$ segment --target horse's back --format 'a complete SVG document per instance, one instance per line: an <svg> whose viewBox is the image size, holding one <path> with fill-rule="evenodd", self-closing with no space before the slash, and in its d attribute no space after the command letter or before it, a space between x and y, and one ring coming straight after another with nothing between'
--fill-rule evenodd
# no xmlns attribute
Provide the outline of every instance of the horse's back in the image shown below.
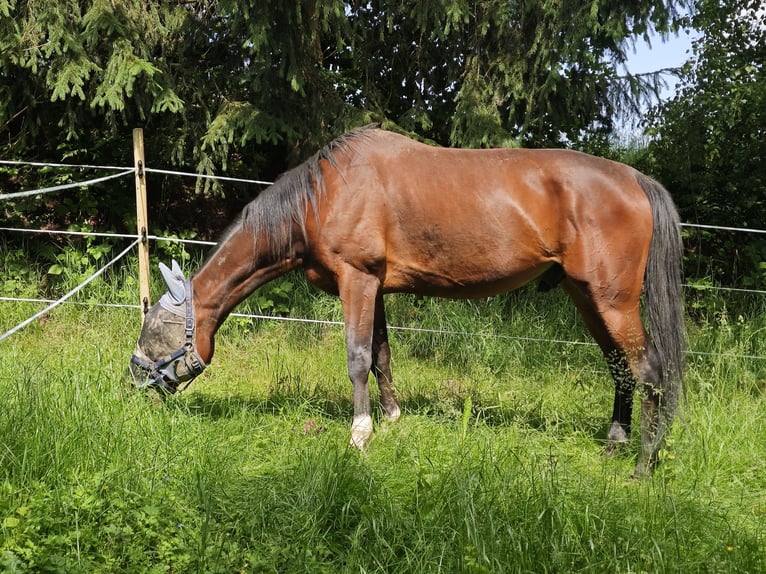
<svg viewBox="0 0 766 574"><path fill-rule="evenodd" d="M354 155L340 175L350 196L359 196L363 202L371 201L385 204L385 208L406 219L420 213L427 218L438 217L437 212L449 212L456 227L465 228L467 217L491 217L501 212L520 217L539 213L569 215L569 211L583 205L595 209L619 209L619 205L647 207L646 196L636 182L637 172L627 165L576 151L557 149L461 149L430 146L391 132L376 129L373 135Z"/></svg>
<svg viewBox="0 0 766 574"><path fill-rule="evenodd" d="M467 150L431 147L390 132L376 130L363 139L337 166L325 169L326 198L332 205L323 212L322 237L327 252L364 258L358 264L380 270L386 290L434 291L469 296L489 294L515 288L540 275L554 263L584 265L587 252L625 240L641 250L648 249L651 232L651 212L646 196L637 184L635 171L628 166L574 151L509 149Z"/></svg>

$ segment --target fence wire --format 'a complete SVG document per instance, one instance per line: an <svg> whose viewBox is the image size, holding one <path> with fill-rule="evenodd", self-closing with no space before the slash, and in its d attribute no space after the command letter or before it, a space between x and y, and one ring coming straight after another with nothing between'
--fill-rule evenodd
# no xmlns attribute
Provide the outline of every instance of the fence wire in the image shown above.
<svg viewBox="0 0 766 574"><path fill-rule="evenodd" d="M0 336L0 341L17 332L35 320L63 303L108 307L116 307L141 309L140 305L125 305L102 303L73 303L68 300L125 255L143 239L139 235L110 233L23 229L19 228L0 228L0 231L23 233L40 233L111 238L126 238L134 240L132 244L93 275L61 298L56 300L0 297L0 301L8 301L50 303L46 308ZM0 199L10 199L37 195L79 187L85 187L134 173L136 169L115 166L81 165L0 160L0 165L10 165L75 169L120 170L118 173L81 182L61 185L10 194L0 194ZM595 346L593 342L562 340L535 338L411 327L389 326L390 330L396 331L464 336L492 337L538 343ZM150 168L144 167L144 172L183 177L188 177L260 185L270 185L274 182ZM277 317L264 315L232 313L231 317L278 321L287 321L342 326L343 322L290 317ZM681 223L681 227L723 231L766 234L766 230L687 223ZM217 242L148 235L148 240L207 246L214 246ZM685 288L700 290L714 290L761 294L766 294L766 291L717 286L700 286L685 284ZM706 356L725 356L735 358L760 360L766 357L750 355L722 354L688 351L688 354Z"/></svg>
<svg viewBox="0 0 766 574"><path fill-rule="evenodd" d="M595 342L520 336L473 332L388 325L389 331L428 334L437 334L451 336L476 337L517 341L523 343L597 347ZM62 303L87 307L140 310L143 306L136 304L98 303L90 302L78 302L44 299L0 297L1 302L52 303L54 304L26 321L30 322L44 314L57 305ZM257 314L233 312L229 317L256 320L312 324L343 328L345 323L339 321L293 317L285 317ZM690 356L717 357L746 360L766 360L766 356L732 353L718 353L689 350L685 353ZM0 337L0 340L13 333L9 332ZM20 330L23 324L14 329Z"/></svg>
<svg viewBox="0 0 766 574"><path fill-rule="evenodd" d="M0 200L7 200L35 196L68 189L86 187L134 173L133 168L123 171L119 173L92 179L81 182L63 184L49 187L26 191L4 194L0 194Z"/></svg>
<svg viewBox="0 0 766 574"><path fill-rule="evenodd" d="M221 181L240 183L244 183L269 186L275 182L240 178L224 176L218 176L210 174L206 174L183 172L152 168L147 167L143 170L148 173L153 173L201 179L207 179Z"/></svg>
<svg viewBox="0 0 766 574"><path fill-rule="evenodd" d="M79 285L59 299L54 301L47 307L8 331L0 335L0 341L12 335L61 304L81 290L104 272L112 265L124 256L134 247L140 242L136 240L127 248Z"/></svg>
<svg viewBox="0 0 766 574"><path fill-rule="evenodd" d="M133 170L132 167L78 164L51 163L47 162L35 162L15 160L0 160L0 165L20 166L39 167L47 167L67 169L81 169L104 170Z"/></svg>

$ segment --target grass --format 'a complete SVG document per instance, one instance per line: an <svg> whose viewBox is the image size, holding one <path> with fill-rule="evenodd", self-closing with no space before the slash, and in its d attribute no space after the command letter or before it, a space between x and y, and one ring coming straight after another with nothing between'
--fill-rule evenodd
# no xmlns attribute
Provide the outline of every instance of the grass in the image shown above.
<svg viewBox="0 0 766 574"><path fill-rule="evenodd" d="M401 296L389 300L390 323L484 335L480 336L392 330L394 376L405 416L393 425L376 421L376 436L363 455L347 447L352 409L341 328L326 325L281 323L232 318L220 331L214 363L188 391L160 405L123 388L123 375L140 327L137 310L65 306L0 344L0 572L764 572L766 563L766 361L740 357L766 354L763 305L756 302L739 314L716 307L690 324L691 347L703 353L689 356L687 398L658 471L648 480L630 481L638 440L615 458L601 454L613 391L596 347L545 343L535 339L589 341L570 306L558 295L527 293L480 302L445 302ZM293 309L338 319L338 301L312 294L295 278ZM29 316L40 307L2 302L0 333ZM93 297L118 292L105 283Z"/></svg>

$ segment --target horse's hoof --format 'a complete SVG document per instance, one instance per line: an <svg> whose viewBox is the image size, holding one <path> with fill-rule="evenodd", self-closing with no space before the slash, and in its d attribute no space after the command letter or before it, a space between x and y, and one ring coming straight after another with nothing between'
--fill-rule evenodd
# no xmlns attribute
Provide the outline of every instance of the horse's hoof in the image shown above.
<svg viewBox="0 0 766 574"><path fill-rule="evenodd" d="M352 423L350 445L358 450L363 451L372 435L373 431L373 425L371 415L361 415L363 416L355 417Z"/></svg>
<svg viewBox="0 0 766 574"><path fill-rule="evenodd" d="M393 423L400 419L401 411L399 405L395 405L395 407L390 409L384 409L384 419L386 422Z"/></svg>

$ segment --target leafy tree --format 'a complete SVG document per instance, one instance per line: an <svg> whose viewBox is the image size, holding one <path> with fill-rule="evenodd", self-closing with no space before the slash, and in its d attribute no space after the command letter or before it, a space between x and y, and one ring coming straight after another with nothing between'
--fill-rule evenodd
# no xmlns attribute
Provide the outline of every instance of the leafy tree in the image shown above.
<svg viewBox="0 0 766 574"><path fill-rule="evenodd" d="M665 34L681 22L676 10L688 1L566 0L421 0L405 3L389 0L304 0L293 3L272 1L196 0L150 3L134 0L36 0L0 0L0 66L6 80L0 93L0 127L7 135L4 153L42 149L47 154L65 151L84 154L76 145L114 139L124 128L142 124L162 134L162 151L179 164L193 160L202 168L225 167L241 153L262 151L281 143L294 153L293 161L348 126L370 119L387 120L444 144L478 145L518 138L533 145L578 141L609 127L615 103L613 88L631 40L654 28Z"/></svg>
<svg viewBox="0 0 766 574"><path fill-rule="evenodd" d="M182 166L209 173L224 171L236 176L270 179L348 128L375 120L443 145L475 146L500 145L552 146L572 145L598 151L620 106L637 98L650 86L641 78L620 76L631 42L655 29L664 35L684 22L677 12L691 0L415 0L409 3L391 0L175 0L157 3L137 0L0 0L0 157L124 165L131 156L130 128L144 126L152 167ZM85 218L121 224L110 208L131 194L129 182L121 182L79 204L97 202L97 215L77 211L69 218L80 225ZM178 194L154 187L149 201L170 217ZM30 174L0 170L0 186L7 190L26 186ZM251 189L219 186L236 206ZM192 189L183 189L184 204L194 197Z"/></svg>
<svg viewBox="0 0 766 574"><path fill-rule="evenodd" d="M362 44L355 47L357 81L374 78L362 86L359 95L405 129L424 135L440 143L472 147L482 145L503 145L513 141L529 146L591 145L602 142L612 128L615 114L623 105L635 102L653 88L655 78L620 75L633 40L655 30L665 35L683 23L675 7L686 7L686 2L656 2L553 0L424 1L409 3L379 0L360 3L350 13L352 21L376 32L362 36Z"/></svg>
<svg viewBox="0 0 766 574"><path fill-rule="evenodd" d="M693 45L694 58L685 68L677 95L655 114L652 130L655 136L650 146L654 172L672 190L685 221L714 225L764 229L766 218L766 53L766 10L760 0L699 0L694 25L703 33ZM695 231L695 270L713 274L717 280L738 281L747 286L763 286L766 272L766 238L749 234Z"/></svg>
<svg viewBox="0 0 766 574"><path fill-rule="evenodd" d="M149 3L138 0L95 0L88 2L50 0L28 1L0 0L0 69L6 80L0 93L0 130L5 131L4 155L108 160L129 157L128 129L144 125L155 155L175 164L195 164L201 170L248 168L239 160L244 157L258 168L269 162L270 147L283 143L282 153L322 144L330 133L348 126L322 127L327 118L343 116L345 106L333 88L332 77L322 65L322 50L337 45L347 25L343 2L245 2L207 0Z"/></svg>

